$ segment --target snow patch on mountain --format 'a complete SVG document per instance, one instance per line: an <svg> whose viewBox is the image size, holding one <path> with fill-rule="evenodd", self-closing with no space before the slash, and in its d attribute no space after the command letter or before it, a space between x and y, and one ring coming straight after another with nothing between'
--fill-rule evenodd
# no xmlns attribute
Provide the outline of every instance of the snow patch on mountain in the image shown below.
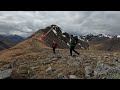
<svg viewBox="0 0 120 90"><path fill-rule="evenodd" d="M109 35L108 37L111 39L112 37L113 39L113 37Z"/></svg>
<svg viewBox="0 0 120 90"><path fill-rule="evenodd" d="M104 34L104 33L98 35L99 37L103 37L114 38L112 36Z"/></svg>
<svg viewBox="0 0 120 90"><path fill-rule="evenodd" d="M120 38L120 35L117 35L117 38Z"/></svg>
<svg viewBox="0 0 120 90"><path fill-rule="evenodd" d="M67 36L63 35L61 36L65 37Z"/></svg>
<svg viewBox="0 0 120 90"><path fill-rule="evenodd" d="M65 31L61 30L63 34L64 32L65 34Z"/></svg>
<svg viewBox="0 0 120 90"><path fill-rule="evenodd" d="M52 31L57 35L57 32L53 29Z"/></svg>
<svg viewBox="0 0 120 90"><path fill-rule="evenodd" d="M68 42L67 44L69 46L70 46Z"/></svg>
<svg viewBox="0 0 120 90"><path fill-rule="evenodd" d="M79 37L78 38L79 40L84 41L85 41L85 40Z"/></svg>

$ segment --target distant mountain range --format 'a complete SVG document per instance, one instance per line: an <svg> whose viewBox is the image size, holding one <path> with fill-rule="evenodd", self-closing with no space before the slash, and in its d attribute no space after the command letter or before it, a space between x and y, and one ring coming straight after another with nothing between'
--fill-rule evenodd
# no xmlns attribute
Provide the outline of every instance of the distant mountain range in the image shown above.
<svg viewBox="0 0 120 90"><path fill-rule="evenodd" d="M16 45L17 44L23 41L25 39L23 37L16 35L2 35L1 33L0 38L0 50L8 49L9 48Z"/></svg>
<svg viewBox="0 0 120 90"><path fill-rule="evenodd" d="M93 50L97 50L112 51L120 51L120 35L115 35L115 36L103 34L96 35L88 34L90 35L86 35L80 36L80 39L84 40L82 41L87 41L88 42L90 46L89 45L89 49Z"/></svg>
<svg viewBox="0 0 120 90"><path fill-rule="evenodd" d="M43 43L48 47L52 47L52 44L53 40L58 42L59 44L58 48L63 49L69 49L70 39L70 34L66 32L63 32L63 31L59 26L55 25L51 25L42 29L40 29L37 31L32 35L26 38L26 39L20 36L16 35L0 35L0 50L6 49L11 47L23 41L24 40L26 41L30 39L34 40L38 40L39 42ZM76 47L76 49L80 49L87 50L87 49L94 50L99 50L116 51L116 50L119 51L120 49L120 35L112 36L113 35L101 34L96 35L90 34L86 35L77 35L78 39L78 43ZM41 39L41 36L46 34L47 33L46 37L44 39L44 43ZM36 41L30 43L32 43L32 44L36 42ZM34 39L32 38L35 37ZM75 34L74 36L76 36Z"/></svg>

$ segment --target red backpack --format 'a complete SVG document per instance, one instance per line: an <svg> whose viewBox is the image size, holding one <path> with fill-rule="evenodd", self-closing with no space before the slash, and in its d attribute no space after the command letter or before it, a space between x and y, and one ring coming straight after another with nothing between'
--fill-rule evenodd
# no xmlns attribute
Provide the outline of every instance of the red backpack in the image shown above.
<svg viewBox="0 0 120 90"><path fill-rule="evenodd" d="M57 41L56 43L55 41L53 44L53 47L57 47L58 45Z"/></svg>

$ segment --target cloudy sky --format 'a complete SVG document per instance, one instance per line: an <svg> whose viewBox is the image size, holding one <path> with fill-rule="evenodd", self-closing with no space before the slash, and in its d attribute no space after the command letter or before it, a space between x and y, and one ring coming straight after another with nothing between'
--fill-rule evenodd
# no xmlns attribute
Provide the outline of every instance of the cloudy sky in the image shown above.
<svg viewBox="0 0 120 90"><path fill-rule="evenodd" d="M52 24L55 24L59 26L62 30L71 34L71 33L76 34L86 34L90 33L95 34L103 33L110 34L120 34L120 11L0 11L0 34L15 34L23 36L27 36L31 35L31 34L39 29L46 28L44 27L48 26Z"/></svg>

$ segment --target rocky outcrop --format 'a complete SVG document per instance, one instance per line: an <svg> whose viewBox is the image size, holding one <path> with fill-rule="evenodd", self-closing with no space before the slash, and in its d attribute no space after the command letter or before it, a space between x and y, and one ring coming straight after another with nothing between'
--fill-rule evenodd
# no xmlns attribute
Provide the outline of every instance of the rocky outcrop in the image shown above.
<svg viewBox="0 0 120 90"><path fill-rule="evenodd" d="M6 70L0 71L0 79L8 79L9 78L10 80L11 77L12 69L10 69Z"/></svg>

